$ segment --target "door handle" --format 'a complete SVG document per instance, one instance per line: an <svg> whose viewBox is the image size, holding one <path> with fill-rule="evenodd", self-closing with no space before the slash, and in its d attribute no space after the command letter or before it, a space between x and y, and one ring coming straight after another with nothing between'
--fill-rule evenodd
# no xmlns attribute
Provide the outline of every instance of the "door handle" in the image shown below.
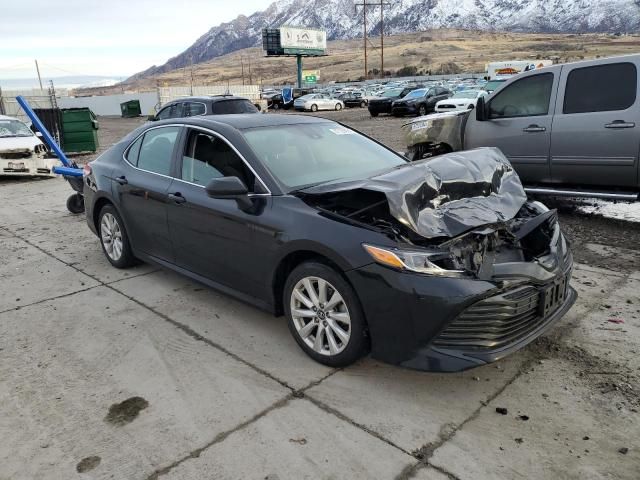
<svg viewBox="0 0 640 480"><path fill-rule="evenodd" d="M168 198L172 201L177 204L181 204L186 202L186 200L179 191L175 193L170 193L168 194Z"/></svg>
<svg viewBox="0 0 640 480"><path fill-rule="evenodd" d="M128 182L125 176L121 176L114 179L114 180L121 185L125 185L129 183Z"/></svg>
<svg viewBox="0 0 640 480"><path fill-rule="evenodd" d="M541 126L533 124L525 128L523 128L523 132L530 133L540 132L544 132L546 131L546 127Z"/></svg>
<svg viewBox="0 0 640 480"><path fill-rule="evenodd" d="M636 123L632 122L627 122L623 120L615 120L614 122L608 123L603 126L606 128L613 129L634 128Z"/></svg>

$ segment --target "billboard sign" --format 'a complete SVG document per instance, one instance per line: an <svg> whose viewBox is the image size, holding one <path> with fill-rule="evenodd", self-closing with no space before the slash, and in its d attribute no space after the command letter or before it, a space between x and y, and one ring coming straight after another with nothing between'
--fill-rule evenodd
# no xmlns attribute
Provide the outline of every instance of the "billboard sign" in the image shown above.
<svg viewBox="0 0 640 480"><path fill-rule="evenodd" d="M327 46L326 31L314 29L303 28L283 26L284 27L280 27L280 43L282 48L301 51L322 51L326 50Z"/></svg>
<svg viewBox="0 0 640 480"><path fill-rule="evenodd" d="M320 74L318 70L307 70L302 72L302 79L304 83L309 84L316 84L320 78Z"/></svg>

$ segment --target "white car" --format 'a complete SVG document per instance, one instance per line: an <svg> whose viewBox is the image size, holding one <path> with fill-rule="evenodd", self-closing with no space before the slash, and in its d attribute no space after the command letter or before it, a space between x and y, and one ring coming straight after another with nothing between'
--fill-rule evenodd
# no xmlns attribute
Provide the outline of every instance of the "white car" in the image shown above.
<svg viewBox="0 0 640 480"><path fill-rule="evenodd" d="M456 93L448 99L437 101L435 108L435 112L439 113L441 112L460 111L475 108L478 98L479 98L488 94L488 92L483 90L463 90Z"/></svg>
<svg viewBox="0 0 640 480"><path fill-rule="evenodd" d="M56 176L52 171L53 166L57 164L57 158L45 158L48 150L38 137L30 129L26 124L16 118L0 115L0 176Z"/></svg>
<svg viewBox="0 0 640 480"><path fill-rule="evenodd" d="M319 110L334 110L338 111L344 109L344 103L340 100L332 97L327 94L315 93L317 94L310 94L299 97L294 102L294 109L301 111L310 111L315 112Z"/></svg>

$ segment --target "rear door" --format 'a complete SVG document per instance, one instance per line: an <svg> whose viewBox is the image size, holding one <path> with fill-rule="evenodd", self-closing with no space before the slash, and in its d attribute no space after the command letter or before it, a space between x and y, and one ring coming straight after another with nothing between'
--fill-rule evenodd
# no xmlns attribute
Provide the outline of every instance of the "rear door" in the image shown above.
<svg viewBox="0 0 640 480"><path fill-rule="evenodd" d="M119 200L120 210L122 215L134 248L147 254L169 262L173 261L173 251L168 228L166 199L169 188L172 182L172 164L181 126L163 126L149 129L134 142L125 153L126 158L119 176L113 179L113 188Z"/></svg>
<svg viewBox="0 0 640 480"><path fill-rule="evenodd" d="M487 102L489 119L485 121L477 121L474 113L470 115L465 131L464 148L474 148L484 146L498 147L508 158L523 181L528 183L549 182L551 178L549 158L551 131L555 99L552 94L558 81L558 71L559 70L520 75L518 79L507 85L493 95Z"/></svg>
<svg viewBox="0 0 640 480"><path fill-rule="evenodd" d="M551 175L554 183L616 187L638 187L638 154L640 146L640 102L637 97L638 85L638 73L636 64L629 60L612 59L607 61L600 61L563 66L551 140Z"/></svg>

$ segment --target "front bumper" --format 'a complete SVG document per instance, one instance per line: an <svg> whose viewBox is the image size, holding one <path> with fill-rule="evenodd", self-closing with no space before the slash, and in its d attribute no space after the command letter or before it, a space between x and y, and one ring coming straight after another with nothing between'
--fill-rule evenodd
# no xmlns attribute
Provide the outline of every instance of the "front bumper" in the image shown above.
<svg viewBox="0 0 640 480"><path fill-rule="evenodd" d="M541 335L568 311L577 298L576 292L567 285L571 275L572 261L570 255L560 274L539 282L529 276L518 280L483 281L478 279L437 277L401 272L373 264L348 272L348 277L358 294L368 323L373 357L384 362L420 370L448 372L460 371L496 361L523 347ZM545 303L545 296L555 282L564 285L564 292L550 308ZM501 305L503 298L525 289L530 293L524 302L517 305ZM520 268L513 264L514 272ZM488 306L499 306L491 310Z"/></svg>
<svg viewBox="0 0 640 480"><path fill-rule="evenodd" d="M0 176L37 176L54 177L55 175L52 170L57 163L57 159L50 158L30 157L32 158L8 159L0 158Z"/></svg>
<svg viewBox="0 0 640 480"><path fill-rule="evenodd" d="M368 107L369 112L372 113L391 113L391 102L369 102Z"/></svg>
<svg viewBox="0 0 640 480"><path fill-rule="evenodd" d="M419 110L418 109L418 105L410 104L402 104L398 105L392 105L392 115L404 115L417 114Z"/></svg>

